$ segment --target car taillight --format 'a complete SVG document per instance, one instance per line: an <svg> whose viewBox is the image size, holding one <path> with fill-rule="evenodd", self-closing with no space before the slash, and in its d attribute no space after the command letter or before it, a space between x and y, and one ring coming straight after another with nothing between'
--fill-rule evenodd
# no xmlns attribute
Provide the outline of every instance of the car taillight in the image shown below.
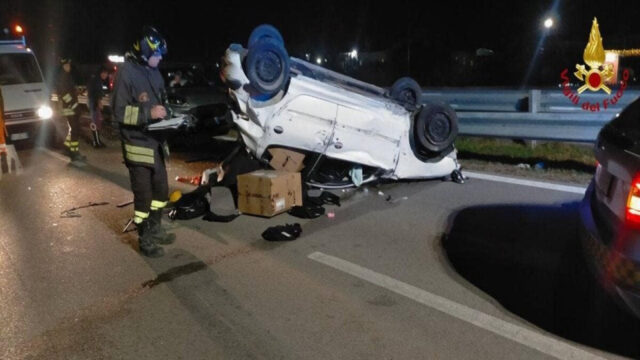
<svg viewBox="0 0 640 360"><path fill-rule="evenodd" d="M632 181L627 201L626 212L626 219L629 223L640 226L640 176L636 176Z"/></svg>

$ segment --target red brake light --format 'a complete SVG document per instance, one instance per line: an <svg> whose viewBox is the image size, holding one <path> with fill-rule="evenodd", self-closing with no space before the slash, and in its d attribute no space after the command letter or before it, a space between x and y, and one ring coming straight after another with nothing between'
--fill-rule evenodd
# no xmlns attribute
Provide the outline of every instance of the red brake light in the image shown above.
<svg viewBox="0 0 640 360"><path fill-rule="evenodd" d="M626 220L631 223L636 225L640 225L640 176L636 176L632 182L631 185L627 201L626 212Z"/></svg>

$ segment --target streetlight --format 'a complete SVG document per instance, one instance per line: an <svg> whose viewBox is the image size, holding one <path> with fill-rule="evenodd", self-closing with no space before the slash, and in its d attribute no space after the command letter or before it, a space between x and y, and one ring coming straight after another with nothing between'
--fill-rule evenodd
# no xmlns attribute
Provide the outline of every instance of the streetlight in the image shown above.
<svg viewBox="0 0 640 360"><path fill-rule="evenodd" d="M322 64L322 59L321 57L317 57L316 59L316 63L319 65Z"/></svg>
<svg viewBox="0 0 640 360"><path fill-rule="evenodd" d="M355 49L353 49L350 53L349 55L351 59L357 59L358 57L358 51Z"/></svg>
<svg viewBox="0 0 640 360"><path fill-rule="evenodd" d="M547 18L544 22L544 27L547 29L549 29L553 27L554 26L554 22L552 18Z"/></svg>

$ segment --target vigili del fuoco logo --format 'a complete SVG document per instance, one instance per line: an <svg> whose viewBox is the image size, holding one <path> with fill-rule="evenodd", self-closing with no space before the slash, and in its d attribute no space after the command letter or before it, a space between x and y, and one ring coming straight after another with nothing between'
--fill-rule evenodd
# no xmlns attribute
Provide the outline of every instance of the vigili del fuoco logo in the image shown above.
<svg viewBox="0 0 640 360"><path fill-rule="evenodd" d="M616 57L620 51L605 51L597 20L598 19L594 18L591 30L589 37L589 41L584 51L583 59L585 64L576 64L576 71L572 74L581 82L585 83L575 91L570 87L570 77L568 69L564 69L561 75L563 94L574 104L580 106L583 110L594 112L605 110L611 106L617 104L627 87L629 76L629 72L626 68L623 72L619 87L616 92L612 95L612 90L607 84L615 84L617 77L617 66L607 61L607 57L605 53L610 53ZM580 95L588 90L594 92L604 92L607 96L601 101L593 103L588 101L580 102Z"/></svg>

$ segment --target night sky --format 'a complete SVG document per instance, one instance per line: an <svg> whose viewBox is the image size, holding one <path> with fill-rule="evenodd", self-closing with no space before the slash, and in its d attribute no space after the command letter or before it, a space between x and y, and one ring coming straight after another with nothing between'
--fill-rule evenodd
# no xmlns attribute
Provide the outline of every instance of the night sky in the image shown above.
<svg viewBox="0 0 640 360"><path fill-rule="evenodd" d="M255 4L245 1L209 1L206 6L201 2L182 1L60 0L4 0L0 5L0 16L3 23L19 22L25 25L29 42L43 64L53 64L52 59L63 54L70 56L80 63L99 63L111 52L121 53L128 49L144 24L155 25L167 37L169 53L165 61L216 61L230 42L245 43L252 29L262 23L271 23L282 32L287 49L291 55L301 57L306 53L329 56L356 48L360 51L392 51L398 54L390 68L390 72L404 73L438 85L448 85L445 74L457 66L451 62L454 53L474 53L479 48L487 48L496 52L489 73L502 68L502 74L490 74L496 85L516 85L531 62L543 30L541 24L546 15L554 16L557 25L545 40L540 66L547 66L550 57L571 67L581 60L581 53L587 41L593 17L597 15L606 48L640 47L640 8L635 1L466 1L418 2L403 0L385 2L359 1L305 1L287 2L263 1ZM405 54L412 53L409 62Z"/></svg>

